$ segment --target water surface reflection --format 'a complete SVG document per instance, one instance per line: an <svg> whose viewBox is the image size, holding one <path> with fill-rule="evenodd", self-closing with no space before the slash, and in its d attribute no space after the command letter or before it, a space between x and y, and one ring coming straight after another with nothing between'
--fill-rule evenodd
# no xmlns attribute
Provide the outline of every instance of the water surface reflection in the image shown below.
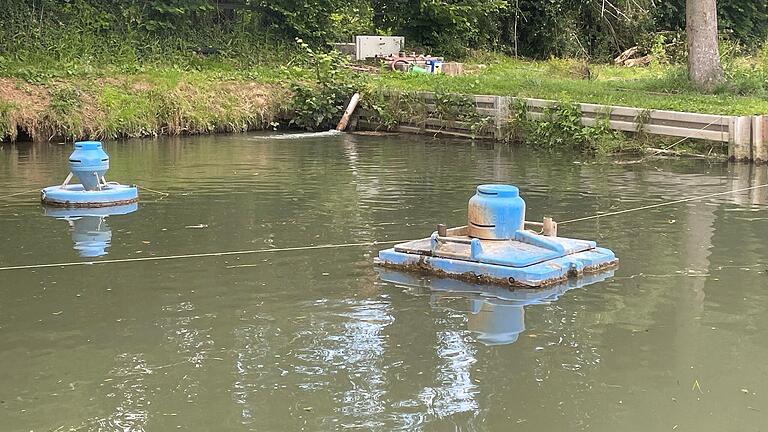
<svg viewBox="0 0 768 432"><path fill-rule="evenodd" d="M74 245L73 247L82 258L93 258L106 255L112 241L112 231L107 222L108 217L132 213L138 209L138 203L133 204L98 208L67 208L42 206L44 215L63 220L68 223Z"/></svg>
<svg viewBox="0 0 768 432"><path fill-rule="evenodd" d="M491 292L440 286L440 281L381 281L371 263L379 248L371 246L199 259L148 261L0 273L0 424L3 430L188 431L375 430L582 430L597 431L698 430L758 430L768 422L768 363L759 360L768 356L768 242L768 189L560 226L563 236L594 239L614 250L622 261L614 276L585 287L526 293L518 291ZM517 184L525 193L531 220L551 215L560 220L736 189L766 181L768 168L669 160L626 166L493 144L414 137L363 137L343 135L277 141L260 135L203 137L107 143L114 175L171 194L160 202L143 201L139 211L107 219L112 235L107 248L103 223L95 218L83 231L114 259L220 251L418 238L438 222L456 226L466 221L466 203L478 183L499 182ZM0 203L1 266L83 260L63 222L43 215L35 197ZM55 183L66 174L67 147L44 146L5 146L0 152L0 183L22 190Z"/></svg>

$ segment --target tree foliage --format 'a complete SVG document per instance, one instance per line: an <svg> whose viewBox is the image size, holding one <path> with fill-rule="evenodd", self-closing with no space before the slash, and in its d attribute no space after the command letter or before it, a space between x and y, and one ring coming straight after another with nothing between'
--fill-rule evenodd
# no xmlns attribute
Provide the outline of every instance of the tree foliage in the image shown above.
<svg viewBox="0 0 768 432"><path fill-rule="evenodd" d="M500 19L508 7L508 1L502 0L374 0L373 5L377 15L377 28L385 32L404 35L418 45L434 50L438 53L458 55L464 54L467 48L477 48L494 46L498 42L502 23Z"/></svg>
<svg viewBox="0 0 768 432"><path fill-rule="evenodd" d="M725 34L729 35L737 42L747 45L763 43L768 35L768 2L752 0L717 0L718 16L718 28ZM654 26L660 30L685 30L685 0L668 0L658 3L656 7L652 9Z"/></svg>
<svg viewBox="0 0 768 432"><path fill-rule="evenodd" d="M297 37L316 47L349 40L353 34L405 34L409 45L437 54L461 56L474 49L490 49L529 57L572 56L606 59L642 40L651 40L658 31L684 31L684 0L296 0L227 0L235 9L221 7L223 3L211 0L4 0L0 13L0 57L31 49L46 51L53 56L122 55L143 56L193 47L211 47L218 52L247 53L256 45L289 44ZM719 23L723 34L742 44L762 43L768 35L768 2L751 0L718 0Z"/></svg>

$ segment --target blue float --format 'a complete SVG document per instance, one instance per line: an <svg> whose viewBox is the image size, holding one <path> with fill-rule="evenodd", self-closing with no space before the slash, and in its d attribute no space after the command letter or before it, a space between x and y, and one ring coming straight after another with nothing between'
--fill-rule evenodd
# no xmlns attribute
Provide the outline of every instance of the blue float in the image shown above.
<svg viewBox="0 0 768 432"><path fill-rule="evenodd" d="M374 262L381 266L402 270L440 275L476 283L499 284L509 286L544 287L616 266L619 261L611 250L597 247L595 242L561 237L557 237L557 224L547 217L542 223L525 221L525 204L516 186L492 184L478 186L476 195L470 199L468 211L468 222L466 226L448 229L443 224L428 238L397 244L392 248L381 251ZM540 232L527 230L525 226L538 228Z"/></svg>
<svg viewBox="0 0 768 432"><path fill-rule="evenodd" d="M84 208L118 206L138 202L138 188L133 185L123 185L116 182L108 182L104 176L109 168L109 157L104 150L101 142L92 141L75 142L75 148L69 159L70 173L61 185L44 188L41 192L41 200L45 205L72 208ZM73 177L77 178L80 184L69 184Z"/></svg>
<svg viewBox="0 0 768 432"><path fill-rule="evenodd" d="M68 208L43 206L43 214L52 217L66 221L70 225L72 239L74 243L74 248L82 257L89 258L102 256L107 254L107 248L111 245L112 232L106 220L110 216L122 215L132 213L138 209L137 202L125 205L96 208Z"/></svg>

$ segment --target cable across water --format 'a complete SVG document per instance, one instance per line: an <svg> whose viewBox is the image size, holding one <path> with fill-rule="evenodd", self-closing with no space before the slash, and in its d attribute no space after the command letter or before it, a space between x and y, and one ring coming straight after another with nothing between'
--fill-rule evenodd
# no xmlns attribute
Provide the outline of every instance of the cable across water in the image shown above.
<svg viewBox="0 0 768 432"><path fill-rule="evenodd" d="M32 189L20 192L14 193L7 195L0 196L0 200L12 197L28 194L33 192L37 192L39 193L42 188L35 188L37 189Z"/></svg>
<svg viewBox="0 0 768 432"><path fill-rule="evenodd" d="M348 247L356 247L392 244L405 242L410 240L395 240L391 241L379 241L341 244L314 245L294 247L262 249L231 251L212 252L189 254L157 256L117 259L111 259L95 261L88 261L57 263L37 264L0 267L0 271L10 270L34 269L56 267L64 267L134 262L153 261L207 257L213 257L267 253L324 249L334 249Z"/></svg>
<svg viewBox="0 0 768 432"><path fill-rule="evenodd" d="M562 225L577 222L595 219L644 210L667 206L682 203L695 201L735 193L748 191L768 187L768 183L760 185L732 190L723 192L709 194L654 204L630 209L616 211L568 220L562 222L558 222L558 225Z"/></svg>
<svg viewBox="0 0 768 432"><path fill-rule="evenodd" d="M22 265L0 267L0 271L34 269L58 267L63 267L138 262L196 258L256 254L325 249L396 244L411 241L407 240L375 241L352 243L320 245L313 245L294 247L277 248L231 251L211 252L173 255L101 260L97 261L87 261ZM754 186L692 197L639 207L568 220L557 223L561 225L612 216L633 212L645 210L700 200L763 188L768 188L768 184Z"/></svg>

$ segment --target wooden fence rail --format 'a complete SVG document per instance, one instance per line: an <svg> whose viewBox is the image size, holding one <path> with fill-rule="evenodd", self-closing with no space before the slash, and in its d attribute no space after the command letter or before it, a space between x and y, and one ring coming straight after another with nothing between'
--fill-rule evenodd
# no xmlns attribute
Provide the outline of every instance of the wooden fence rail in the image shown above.
<svg viewBox="0 0 768 432"><path fill-rule="evenodd" d="M611 129L628 132L642 132L647 134L699 139L727 143L729 158L735 161L747 161L768 162L768 115L744 116L717 115L590 104L576 104L581 113L581 123L586 126L594 126L601 120L605 120ZM421 93L417 96L424 101L427 112L427 119L401 123L390 129L403 132L505 140L505 128L510 120L510 107L525 103L528 118L536 121L544 119L546 109L557 105L557 101L502 96L470 95L479 114L490 118L492 127L475 128L472 124L439 119L436 114L435 95L431 93ZM357 123L359 129L381 129L382 125L376 123L374 114L365 110L360 110Z"/></svg>

